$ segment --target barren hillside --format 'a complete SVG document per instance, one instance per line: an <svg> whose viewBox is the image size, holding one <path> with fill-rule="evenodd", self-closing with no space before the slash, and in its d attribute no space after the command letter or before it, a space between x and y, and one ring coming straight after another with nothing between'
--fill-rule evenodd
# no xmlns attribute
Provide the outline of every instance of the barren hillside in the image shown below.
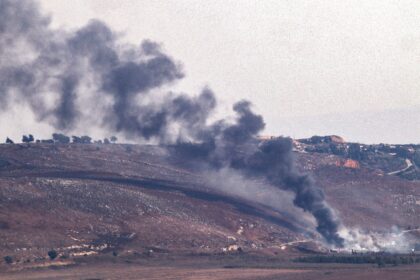
<svg viewBox="0 0 420 280"><path fill-rule="evenodd" d="M0 251L3 256L9 255L22 262L43 259L52 248L63 256L69 256L105 254L110 252L143 254L166 253L219 253L231 250L271 252L290 252L315 248L313 243L304 243L314 237L312 232L304 227L304 223L268 203L234 194L230 191L209 186L207 175L182 166L182 158L169 159L164 149L155 146L104 144L37 144L26 145L0 145ZM372 230L387 231L393 226L413 229L420 225L420 183L384 173L363 164L356 167L347 167L336 163L345 157L326 153L296 151L299 168L311 172L326 194L326 201L334 207L346 225Z"/></svg>

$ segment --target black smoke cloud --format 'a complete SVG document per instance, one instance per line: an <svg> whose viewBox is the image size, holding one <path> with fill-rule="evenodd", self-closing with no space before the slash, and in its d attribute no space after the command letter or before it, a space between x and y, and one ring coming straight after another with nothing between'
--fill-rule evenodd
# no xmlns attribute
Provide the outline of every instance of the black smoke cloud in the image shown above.
<svg viewBox="0 0 420 280"><path fill-rule="evenodd" d="M74 31L55 30L49 27L49 19L40 13L36 4L31 1L0 0L0 102L4 109L17 102L29 105L39 121L46 121L59 130L70 131L78 124L89 125L86 113L94 116L106 130L133 138L156 139L163 144L172 144L172 150L193 161L199 161L216 169L228 167L237 170L247 176L264 178L269 184L292 191L295 195L294 204L311 213L317 221L319 233L331 244L342 246L344 241L336 234L339 224L331 209L327 205L322 191L309 176L299 174L294 166L291 140L287 138L277 138L260 144L255 137L263 130L265 125L262 117L253 113L249 101L240 101L234 105L235 121L221 120L209 124L209 118L218 103L212 91L206 87L198 96L192 97L184 94L168 93L155 97L156 92L184 77L181 65L163 52L158 44L147 40L137 46L120 43L116 34L103 22L93 20L84 27Z"/></svg>
<svg viewBox="0 0 420 280"><path fill-rule="evenodd" d="M268 182L276 186L292 191L295 195L294 204L302 209L311 213L317 221L317 231L330 243L340 247L343 246L344 240L337 234L339 223L330 207L326 204L324 195L322 190L317 186L312 178L306 174L302 174L296 170L293 157L292 148L292 140L289 138L278 138L261 143L255 152L250 155L244 156L232 163L232 166L237 169L244 170L246 174L265 178Z"/></svg>
<svg viewBox="0 0 420 280"><path fill-rule="evenodd" d="M28 103L41 121L48 121L61 130L69 130L84 117L77 104L81 92L87 96L85 85L90 82L89 92L94 92L94 102L101 103L102 99L111 98L111 104L105 111L103 125L109 129L135 137L140 136L148 139L159 135L165 130L171 112L158 106L138 106L135 100L140 96L183 77L180 65L161 51L159 45L145 40L139 47L119 44L116 35L104 23L94 20L84 27L74 32L66 32L49 28L49 19L41 16L36 7L31 1L18 1L0 0L0 31L1 37L0 48L2 60L0 67L0 80L1 100L3 104L17 98ZM8 59L8 53L18 54L10 51L15 45L20 52L28 54L28 59ZM49 104L44 93L49 93L55 101L53 105Z"/></svg>
<svg viewBox="0 0 420 280"><path fill-rule="evenodd" d="M250 108L251 104L245 100L235 104L233 108L237 115L236 121L232 124L228 124L221 122L207 128L196 143L178 143L173 147L178 154L192 161L205 162L218 169L227 167L240 171L244 176L265 179L268 184L291 191L295 194L294 204L302 209L311 213L317 222L317 230L325 239L329 243L338 247L343 247L345 241L338 234L340 222L326 202L322 189L318 187L309 175L300 173L294 165L293 144L291 138L280 137L259 143L257 139L258 133L262 131L265 125L262 117L253 113Z"/></svg>

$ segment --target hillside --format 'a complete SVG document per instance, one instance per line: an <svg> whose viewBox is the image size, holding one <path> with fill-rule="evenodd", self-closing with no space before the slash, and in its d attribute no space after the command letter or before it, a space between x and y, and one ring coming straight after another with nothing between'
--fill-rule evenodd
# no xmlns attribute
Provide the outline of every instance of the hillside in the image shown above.
<svg viewBox="0 0 420 280"><path fill-rule="evenodd" d="M1 250L3 255L42 256L51 248L70 254L96 253L108 247L112 250L122 247L142 252L150 250L173 251L203 251L218 252L230 245L237 245L249 248L259 248L296 239L296 226L282 215L266 207L207 189L200 176L168 164L163 151L157 147L149 146L114 145L90 145L78 144L62 145L34 144L29 146L23 145L4 145L0 147L2 160L1 177L1 210L0 218Z"/></svg>
<svg viewBox="0 0 420 280"><path fill-rule="evenodd" d="M305 227L312 222L300 210L292 209L291 198L286 192L272 194L264 188L252 195L237 191L240 187L225 189L216 186L219 179L224 180L222 172L209 175L222 178L211 179L208 174L186 167L182 158L173 159L160 147L147 145L93 144L53 144L37 143L31 144L0 145L0 255L11 255L15 260L31 262L45 259L48 251L54 249L63 257L109 254L109 253L146 255L157 254L220 253L226 251L237 251L285 254L292 254L322 249L318 243L306 242L317 238L315 232ZM317 151L319 144L300 141L295 143L297 161L300 169L310 172L324 190L327 202L334 208L347 226L374 231L390 231L393 226L402 229L417 229L420 225L420 182L384 172L387 167L369 164L375 160L373 156L368 160L360 160L354 165L344 165L349 156Z"/></svg>

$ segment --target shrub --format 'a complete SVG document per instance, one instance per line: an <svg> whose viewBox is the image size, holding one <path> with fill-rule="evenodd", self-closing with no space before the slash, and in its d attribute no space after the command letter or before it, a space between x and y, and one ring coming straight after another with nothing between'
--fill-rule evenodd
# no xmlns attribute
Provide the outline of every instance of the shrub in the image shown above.
<svg viewBox="0 0 420 280"><path fill-rule="evenodd" d="M14 261L13 260L11 256L6 256L5 255L4 260L7 264L10 264Z"/></svg>
<svg viewBox="0 0 420 280"><path fill-rule="evenodd" d="M52 261L53 260L58 256L58 254L55 250L50 250L48 253L48 255Z"/></svg>

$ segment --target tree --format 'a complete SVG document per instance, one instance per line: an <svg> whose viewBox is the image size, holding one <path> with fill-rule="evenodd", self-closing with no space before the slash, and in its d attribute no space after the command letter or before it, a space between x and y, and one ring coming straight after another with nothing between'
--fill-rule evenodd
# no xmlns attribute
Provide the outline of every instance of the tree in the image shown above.
<svg viewBox="0 0 420 280"><path fill-rule="evenodd" d="M81 143L81 138L77 136L72 136L72 142L75 143Z"/></svg>
<svg viewBox="0 0 420 280"><path fill-rule="evenodd" d="M84 144L90 144L92 139L91 137L87 136L82 136L81 138L81 142Z"/></svg>
<svg viewBox="0 0 420 280"><path fill-rule="evenodd" d="M400 146L398 146L395 148L395 152L398 157L406 158L410 157L411 154L408 148Z"/></svg>
<svg viewBox="0 0 420 280"><path fill-rule="evenodd" d="M58 254L55 250L50 250L48 253L48 255L52 261L53 260L58 256Z"/></svg>
<svg viewBox="0 0 420 280"><path fill-rule="evenodd" d="M377 257L376 259L376 263L378 267L384 267L386 264L385 259L382 257Z"/></svg>
<svg viewBox="0 0 420 280"><path fill-rule="evenodd" d="M420 166L420 149L416 149L415 153L413 157L413 159L414 163L418 166Z"/></svg>
<svg viewBox="0 0 420 280"><path fill-rule="evenodd" d="M66 144L70 143L70 137L67 136L63 134L59 133L53 133L52 135L54 142L62 144Z"/></svg>
<svg viewBox="0 0 420 280"><path fill-rule="evenodd" d="M349 145L348 152L348 157L354 160L361 160L363 155L359 144L353 143Z"/></svg>
<svg viewBox="0 0 420 280"><path fill-rule="evenodd" d="M7 264L10 264L14 261L13 260L11 256L6 256L5 255L4 260Z"/></svg>
<svg viewBox="0 0 420 280"><path fill-rule="evenodd" d="M91 137L87 136L82 136L80 137L76 136L72 136L73 142L73 143L86 144L90 144L92 139Z"/></svg>
<svg viewBox="0 0 420 280"><path fill-rule="evenodd" d="M14 144L14 141L12 140L8 137L7 136L6 143L9 144Z"/></svg>
<svg viewBox="0 0 420 280"><path fill-rule="evenodd" d="M343 155L345 154L345 150L343 146L335 144L336 143L331 143L330 142L329 147L331 151L334 155Z"/></svg>
<svg viewBox="0 0 420 280"><path fill-rule="evenodd" d="M22 141L24 143L29 143L34 141L34 139L33 135L29 134L28 136L24 135L23 134Z"/></svg>
<svg viewBox="0 0 420 280"><path fill-rule="evenodd" d="M111 136L110 139L111 142L114 143L119 139L115 136Z"/></svg>
<svg viewBox="0 0 420 280"><path fill-rule="evenodd" d="M105 144L110 144L110 142L108 138L105 138L103 142Z"/></svg>

